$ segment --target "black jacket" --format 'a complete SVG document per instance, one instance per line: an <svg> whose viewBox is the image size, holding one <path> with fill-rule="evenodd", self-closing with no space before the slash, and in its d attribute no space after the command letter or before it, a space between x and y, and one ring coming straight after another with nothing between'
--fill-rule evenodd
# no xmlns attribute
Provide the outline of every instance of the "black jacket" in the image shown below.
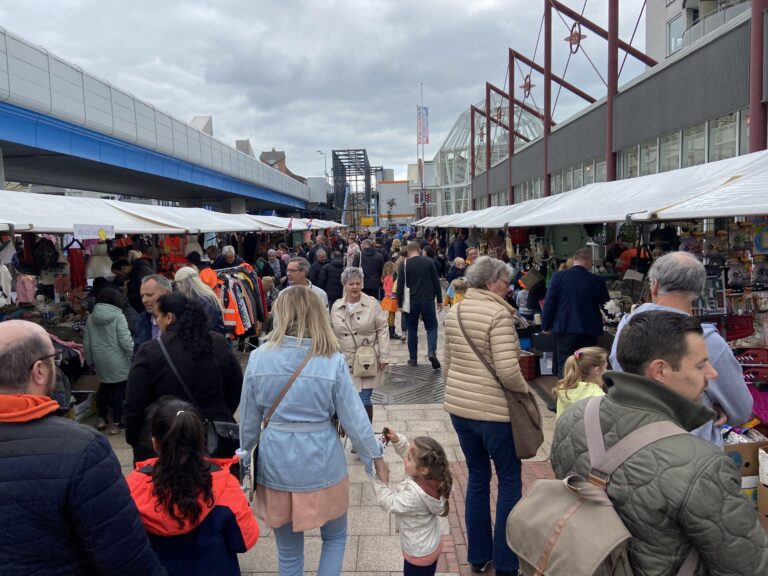
<svg viewBox="0 0 768 576"><path fill-rule="evenodd" d="M93 429L54 415L44 413L22 422L0 422L0 519L0 573L7 576L36 575L56 576L114 574L143 576L165 574L153 551L123 476L120 464L107 439Z"/></svg>
<svg viewBox="0 0 768 576"><path fill-rule="evenodd" d="M319 285L320 275L325 263L320 262L319 260L315 260L311 265L309 271L308 277L310 281L314 285Z"/></svg>
<svg viewBox="0 0 768 576"><path fill-rule="evenodd" d="M343 263L341 259L333 259L322 268L317 286L324 290L327 294L329 303L339 299L343 294L343 287L341 283L341 275L344 269Z"/></svg>
<svg viewBox="0 0 768 576"><path fill-rule="evenodd" d="M449 246L447 253L447 258L449 262L453 262L454 259L458 257L466 259L467 245L465 241L457 239Z"/></svg>
<svg viewBox="0 0 768 576"><path fill-rule="evenodd" d="M402 309L404 290L400 290L400 278L404 282L410 291L410 298L412 302L425 301L435 299L437 303L442 303L442 291L436 268L432 259L424 256L411 256L399 265L397 276L398 280L398 287L397 296L398 304Z"/></svg>
<svg viewBox="0 0 768 576"><path fill-rule="evenodd" d="M161 396L170 395L190 401L198 407L205 419L234 422L233 416L239 404L243 376L239 361L231 351L225 337L212 331L213 345L213 355L197 359L185 345L178 332L171 327L161 336L171 358L194 398L189 398L167 362L157 340L151 340L142 345L135 357L128 379L125 404L126 430L126 441L134 447L134 453L138 459L150 458L154 453L140 450L149 446L144 411Z"/></svg>
<svg viewBox="0 0 768 576"><path fill-rule="evenodd" d="M380 252L373 247L362 250L360 263L364 276L364 289L373 290L378 290L381 285L381 279L383 268L385 261Z"/></svg>
<svg viewBox="0 0 768 576"><path fill-rule="evenodd" d="M143 312L145 308L141 299L140 288L142 279L153 274L154 271L149 263L145 260L138 258L132 264L132 269L128 280L127 293L128 301L137 313Z"/></svg>
<svg viewBox="0 0 768 576"><path fill-rule="evenodd" d="M459 268L455 266L451 266L446 276L448 283L452 282L454 279L464 277L466 271L466 267L462 268Z"/></svg>
<svg viewBox="0 0 768 576"><path fill-rule="evenodd" d="M271 264L267 258L264 263L264 267L260 270L259 275L263 277L271 277L275 278L275 283L276 287L280 288L280 278L286 277L287 271L287 264L280 259L276 259L279 263L280 268L281 272L279 278L276 276Z"/></svg>

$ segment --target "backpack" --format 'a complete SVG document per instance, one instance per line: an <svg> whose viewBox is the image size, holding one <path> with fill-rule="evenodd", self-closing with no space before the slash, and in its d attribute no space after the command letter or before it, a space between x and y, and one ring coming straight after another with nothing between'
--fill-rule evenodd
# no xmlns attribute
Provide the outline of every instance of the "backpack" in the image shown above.
<svg viewBox="0 0 768 576"><path fill-rule="evenodd" d="M46 270L58 262L58 253L52 241L46 238L40 238L34 245L32 252L35 265L39 271Z"/></svg>
<svg viewBox="0 0 768 576"><path fill-rule="evenodd" d="M688 433L679 426L669 421L654 422L637 429L606 451L599 418L599 407L604 397L594 397L587 402L584 416L591 468L588 481L574 474L562 480L538 480L514 508L507 519L506 530L507 543L519 558L521 576L629 576L633 574L628 558L627 547L631 536L607 495L607 488L611 474L636 452L660 439ZM698 564L698 553L693 547L678 571L677 576L693 576Z"/></svg>
<svg viewBox="0 0 768 576"><path fill-rule="evenodd" d="M352 374L357 377L371 377L377 375L379 366L378 358L374 347L368 344L368 340L364 340L362 346L356 346L356 350L353 359Z"/></svg>

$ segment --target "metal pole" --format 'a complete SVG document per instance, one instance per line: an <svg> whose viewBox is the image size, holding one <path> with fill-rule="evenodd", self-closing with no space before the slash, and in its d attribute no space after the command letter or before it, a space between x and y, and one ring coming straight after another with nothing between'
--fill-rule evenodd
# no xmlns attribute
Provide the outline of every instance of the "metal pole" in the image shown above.
<svg viewBox="0 0 768 576"><path fill-rule="evenodd" d="M543 154L544 158L543 193L545 197L550 195L550 180L548 164L548 153L549 137L551 130L551 101L552 65L552 8L550 0L544 0L545 9L544 16L544 111Z"/></svg>
<svg viewBox="0 0 768 576"><path fill-rule="evenodd" d="M490 188L491 152L491 135L490 92L491 94L490 85L487 81L486 84L485 107L485 119L486 141L485 146L486 156L485 160L486 168L486 207L490 207L490 197L491 193Z"/></svg>
<svg viewBox="0 0 768 576"><path fill-rule="evenodd" d="M474 106L470 106L470 130L471 134L470 141L470 192L469 205L470 209L474 209L474 195L473 191L476 168L475 163L475 129L476 131L475 122L475 117Z"/></svg>
<svg viewBox="0 0 768 576"><path fill-rule="evenodd" d="M424 164L425 159L424 152L424 142L426 134L426 129L425 132L422 136L421 147L422 171L422 217L427 217L426 196L424 181L424 174L425 169ZM422 110L422 116L423 114L423 81L420 85L420 99ZM425 129L426 127L426 121L425 123Z"/></svg>
<svg viewBox="0 0 768 576"><path fill-rule="evenodd" d="M509 70L509 75L508 114L508 123L509 127L508 134L508 182L507 205L514 204L514 191L512 179L512 167L514 152L514 140L515 125L514 114L514 93L515 87L514 56L510 51L508 64Z"/></svg>
<svg viewBox="0 0 768 576"><path fill-rule="evenodd" d="M768 0L753 0L751 10L750 34L749 115L749 152L754 152L766 149L766 109L763 103L763 73L764 13L768 6Z"/></svg>
<svg viewBox="0 0 768 576"><path fill-rule="evenodd" d="M618 68L619 0L609 0L608 15L608 58L607 81L606 124L606 147L605 151L606 169L606 181L616 181L616 155L613 149L614 101L617 93L618 79Z"/></svg>

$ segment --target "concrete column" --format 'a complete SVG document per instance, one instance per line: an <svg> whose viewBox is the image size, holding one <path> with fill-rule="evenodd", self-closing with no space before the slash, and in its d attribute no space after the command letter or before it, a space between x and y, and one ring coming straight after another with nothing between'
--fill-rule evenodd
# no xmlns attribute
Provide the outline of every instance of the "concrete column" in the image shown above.
<svg viewBox="0 0 768 576"><path fill-rule="evenodd" d="M0 149L0 190L5 190L6 186L5 174L4 170L4 166L3 151L1 146Z"/></svg>
<svg viewBox="0 0 768 576"><path fill-rule="evenodd" d="M243 197L233 197L227 199L223 201L223 211L227 213L236 214L242 214L246 213L246 199Z"/></svg>
<svg viewBox="0 0 768 576"><path fill-rule="evenodd" d="M764 19L764 14L768 4L768 0L753 0L751 10L750 37L750 77L749 100L749 152L754 152L766 149L766 108L763 102L763 87Z"/></svg>

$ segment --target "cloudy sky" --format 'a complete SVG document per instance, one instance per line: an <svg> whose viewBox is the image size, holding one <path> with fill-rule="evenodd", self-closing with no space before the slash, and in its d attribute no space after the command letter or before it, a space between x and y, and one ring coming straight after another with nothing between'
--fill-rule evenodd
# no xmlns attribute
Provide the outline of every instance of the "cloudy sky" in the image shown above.
<svg viewBox="0 0 768 576"><path fill-rule="evenodd" d="M423 83L424 104L430 108L431 144L426 147L426 157L431 160L461 112L484 98L485 80L505 87L508 46L533 57L543 14L543 0L131 0L4 0L0 5L0 26L101 77L187 122L195 115L213 115L215 137L232 145L235 139L249 138L256 153L273 148L286 150L289 168L304 176L323 174L323 157L316 150L327 152L329 167L331 149L366 148L372 164L394 169L397 177L405 177L407 163L415 161L415 110ZM605 94L605 85L582 53L570 60L565 78L599 99ZM568 55L567 26L553 14L554 72L562 75ZM630 40L643 0L621 0L621 35ZM605 78L606 43L586 30L585 51ZM565 119L585 104L563 91L555 110L556 119ZM584 15L607 28L605 0L587 0ZM629 57L619 84L644 70ZM542 78L534 74L534 97L539 106L543 105ZM643 18L633 44L642 49L645 43ZM563 0L566 5L581 12L585 0ZM543 62L543 32L535 61Z"/></svg>

